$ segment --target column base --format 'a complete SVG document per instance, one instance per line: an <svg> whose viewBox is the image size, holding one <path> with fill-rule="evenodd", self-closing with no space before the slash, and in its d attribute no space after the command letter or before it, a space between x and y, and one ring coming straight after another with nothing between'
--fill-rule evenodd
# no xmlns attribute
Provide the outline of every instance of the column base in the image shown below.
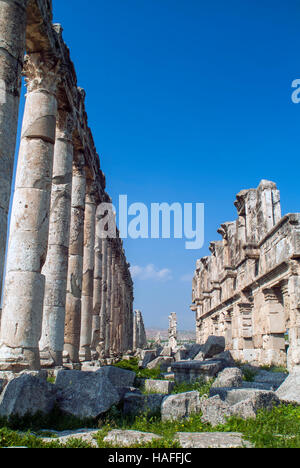
<svg viewBox="0 0 300 468"><path fill-rule="evenodd" d="M61 367L63 364L63 352L61 351L56 351L46 348L48 349L44 349L40 352L41 366L44 368L48 368Z"/></svg>
<svg viewBox="0 0 300 468"><path fill-rule="evenodd" d="M88 362L92 360L91 351L90 345L86 345L88 346L82 346L79 351L79 358L80 362Z"/></svg>
<svg viewBox="0 0 300 468"><path fill-rule="evenodd" d="M0 347L0 371L7 371L20 372L24 370L39 370L41 369L39 348L12 348L2 344Z"/></svg>

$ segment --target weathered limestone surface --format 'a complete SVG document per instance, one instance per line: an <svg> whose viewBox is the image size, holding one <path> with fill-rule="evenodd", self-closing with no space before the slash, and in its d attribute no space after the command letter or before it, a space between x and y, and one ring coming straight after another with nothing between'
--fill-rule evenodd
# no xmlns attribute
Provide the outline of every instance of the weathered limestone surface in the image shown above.
<svg viewBox="0 0 300 468"><path fill-rule="evenodd" d="M229 448L251 448L251 443L247 441L243 440L243 435L239 433L209 432L211 433L191 433L183 432L181 433L177 433L175 437L179 442L181 447L186 449L191 448L216 448L220 449Z"/></svg>
<svg viewBox="0 0 300 468"><path fill-rule="evenodd" d="M57 122L55 147L54 152L54 164L52 178L50 220L47 259L42 271L46 278L43 317L43 331L40 343L40 349L46 360L52 360L55 365L61 366L64 343L64 331L67 281L69 246L70 222L71 209L73 152L72 135L74 124L72 115L68 112L59 109Z"/></svg>
<svg viewBox="0 0 300 468"><path fill-rule="evenodd" d="M197 342L203 344L211 334L225 338L226 347L235 359L259 365L264 364L286 365L290 368L300 364L300 214L291 214L281 217L280 195L275 183L263 180L257 189L244 190L238 194L235 204L239 218L235 221L222 224L219 232L223 239L210 244L211 256L205 257L198 261L193 282L193 302L191 309L196 312L197 332ZM287 353L285 336L288 331L289 348Z"/></svg>
<svg viewBox="0 0 300 468"><path fill-rule="evenodd" d="M158 440L162 437L152 433L147 433L138 431L120 430L113 430L108 433L108 435L104 438L104 442L110 443L119 447L127 447L131 445L148 443L154 440Z"/></svg>
<svg viewBox="0 0 300 468"><path fill-rule="evenodd" d="M176 351L177 347L177 318L176 313L171 313L169 317L169 345L172 350L172 351Z"/></svg>
<svg viewBox="0 0 300 468"><path fill-rule="evenodd" d="M9 2L2 0L0 2L0 298L2 294L2 287L7 231L7 221L9 206L16 140L18 120L18 112L20 96L21 82L21 76L25 46L26 12L27 0L21 0L13 2Z"/></svg>
<svg viewBox="0 0 300 468"><path fill-rule="evenodd" d="M66 364L70 367L80 367L79 350L81 342L81 358L86 361L92 359L115 359L125 351L131 352L133 348L133 284L119 232L107 240L99 228L101 217L96 215L96 210L103 202L112 203L105 190L106 182L88 122L85 106L85 91L78 87L75 68L70 58L70 52L62 37L62 26L52 23L52 1L45 0L0 0L0 298L5 255L7 257L6 274L0 337L0 370L39 369L42 360L43 365L52 366ZM7 222L16 137L22 71L27 85L27 91L17 169L8 251L5 253ZM25 48L27 56L23 67ZM115 261L112 267L112 253Z"/></svg>
<svg viewBox="0 0 300 468"><path fill-rule="evenodd" d="M147 340L145 328L143 318L141 312L142 311L136 310L134 316L133 338L133 348L134 350L147 348Z"/></svg>
<svg viewBox="0 0 300 468"><path fill-rule="evenodd" d="M78 159L73 165L73 185L71 207L71 220L69 252L68 278L66 304L65 333L65 344L64 348L68 355L72 363L79 363L79 351L80 343L82 299L83 263L84 220L85 214L85 205L86 179L84 171L84 159L82 154L79 154Z"/></svg>
<svg viewBox="0 0 300 468"><path fill-rule="evenodd" d="M1 324L1 330L0 361L20 361L36 369L39 365L39 341L41 337L45 280L41 272L46 259L48 240L51 188L56 124L57 103L56 89L59 78L57 67L57 60L52 58L45 60L41 54L32 54L27 56L25 68L27 85L27 96L23 121L15 188L15 192L12 210L3 309Z"/></svg>
<svg viewBox="0 0 300 468"><path fill-rule="evenodd" d="M95 234L96 212L97 202L96 195L97 189L92 183L87 187L85 206L84 235L83 275L82 292L82 314L81 323L80 346L82 359L89 362L91 359L92 326L93 314L94 276L95 260Z"/></svg>

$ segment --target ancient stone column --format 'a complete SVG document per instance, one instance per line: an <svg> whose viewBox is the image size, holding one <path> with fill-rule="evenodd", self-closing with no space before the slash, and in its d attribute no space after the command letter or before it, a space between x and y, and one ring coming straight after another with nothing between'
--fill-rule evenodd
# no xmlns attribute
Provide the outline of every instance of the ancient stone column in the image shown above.
<svg viewBox="0 0 300 468"><path fill-rule="evenodd" d="M79 354L81 323L81 302L82 290L83 268L83 252L84 230L85 199L86 189L85 162L84 154L79 151L74 159L73 168L73 179L71 207L70 240L69 247L69 259L67 288L66 307L65 330L65 344L64 349L72 363L79 363Z"/></svg>
<svg viewBox="0 0 300 468"><path fill-rule="evenodd" d="M59 109L57 122L52 183L50 220L48 246L47 258L42 272L45 276L46 280L43 317L42 337L40 343L41 358L51 362L57 366L61 366L64 346L64 336L65 314L67 279L69 248L72 182L73 147L72 136L74 121L70 113Z"/></svg>
<svg viewBox="0 0 300 468"><path fill-rule="evenodd" d="M97 187L95 183L89 183L87 189L85 205L84 238L83 274L82 293L82 304L81 327L80 350L80 358L84 361L91 361L91 355L92 328L93 308L94 278L95 256L95 228L96 230Z"/></svg>
<svg viewBox="0 0 300 468"><path fill-rule="evenodd" d="M4 265L7 234L7 220L9 207L14 161L17 131L21 83L21 73L23 66L23 62L25 47L26 13L27 0L10 1L4 0L0 0L0 300L1 302Z"/></svg>
<svg viewBox="0 0 300 468"><path fill-rule="evenodd" d="M107 283L106 306L105 329L105 355L108 356L110 355L110 348L111 344L110 339L110 334L111 312L111 295L112 273L112 246L110 241L108 241L107 246Z"/></svg>
<svg viewBox="0 0 300 468"><path fill-rule="evenodd" d="M177 318L176 313L171 313L169 317L169 348L170 346L172 350L175 350L177 347Z"/></svg>
<svg viewBox="0 0 300 468"><path fill-rule="evenodd" d="M116 260L116 251L113 245L111 256L111 284L110 289L111 293L110 308L110 321L109 325L110 331L110 353L114 355L115 349L115 344L117 332L116 328L115 317L116 296L117 294L117 283Z"/></svg>
<svg viewBox="0 0 300 468"><path fill-rule="evenodd" d="M97 352L99 358L99 349L98 349L100 342L100 318L101 314L102 294L102 285L103 263L102 244L103 242L101 237L99 237L97 227L97 221L96 224L95 252L94 280L93 305L92 328L92 340L91 344L92 354L96 354Z"/></svg>
<svg viewBox="0 0 300 468"><path fill-rule="evenodd" d="M99 357L102 358L105 356L105 352L106 346L105 347L106 335L106 314L107 292L107 243L108 243L107 239L102 239L102 289L101 298L100 321L100 336L98 349Z"/></svg>
<svg viewBox="0 0 300 468"><path fill-rule="evenodd" d="M39 349L38 344L41 337L45 279L41 272L46 259L49 228L49 219L54 147L55 140L57 107L56 92L58 77L56 60L49 57L45 58L39 54L33 54L26 57L25 70L28 91L24 114L16 180L15 192L12 211L5 286L5 291L1 331L0 360L15 363L19 361L31 368L36 369L40 367Z"/></svg>

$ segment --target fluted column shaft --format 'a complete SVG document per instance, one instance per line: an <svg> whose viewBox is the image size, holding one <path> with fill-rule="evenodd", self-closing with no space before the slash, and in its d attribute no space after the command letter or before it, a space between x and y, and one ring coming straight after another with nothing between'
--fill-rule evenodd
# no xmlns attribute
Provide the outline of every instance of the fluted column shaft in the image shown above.
<svg viewBox="0 0 300 468"><path fill-rule="evenodd" d="M27 0L11 1L0 0L0 301L1 301L6 242L7 236L7 225L13 170L18 122L18 115L21 85L21 73L23 66L23 61L25 48L26 12Z"/></svg>
<svg viewBox="0 0 300 468"><path fill-rule="evenodd" d="M81 336L80 339L80 356L82 360L87 361L91 360L92 323L93 311L94 274L95 260L95 238L96 216L96 187L92 184L88 186L86 197L85 208L84 235L84 246L83 269L82 300Z"/></svg>
<svg viewBox="0 0 300 468"><path fill-rule="evenodd" d="M43 318L43 323L42 338L40 342L40 349L43 353L42 357L48 360L53 360L55 365L62 366L62 357L64 346L64 333L67 280L70 230L71 201L72 187L73 141L72 140L73 120L71 115L67 112L60 110L57 121L56 140L54 152L54 162L52 180L51 205L48 248L47 259L42 272L46 278Z"/></svg>
<svg viewBox="0 0 300 468"><path fill-rule="evenodd" d="M25 70L28 90L25 107L13 205L12 209L3 312L1 330L0 360L13 362L20 361L31 368L35 369L39 368L40 364L38 343L41 337L45 279L41 272L46 259L48 239L50 204L57 107L56 88L58 78L55 61L37 54L32 54L26 58Z"/></svg>
<svg viewBox="0 0 300 468"><path fill-rule="evenodd" d="M65 344L64 348L72 363L79 363L80 332L81 330L81 303L82 291L83 269L83 252L84 230L85 201L86 189L86 179L84 165L84 157L83 153L78 153L73 164L73 181L71 207L71 215L69 253L69 260L66 305L65 332Z"/></svg>

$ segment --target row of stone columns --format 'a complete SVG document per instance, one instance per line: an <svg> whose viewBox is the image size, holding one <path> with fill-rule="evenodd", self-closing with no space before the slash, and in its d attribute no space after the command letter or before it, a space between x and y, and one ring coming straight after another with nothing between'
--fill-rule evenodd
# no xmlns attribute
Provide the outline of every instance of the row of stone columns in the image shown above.
<svg viewBox="0 0 300 468"><path fill-rule="evenodd" d="M132 320L133 289L129 269L120 239L104 239L98 229L97 208L103 200L104 190L97 181L92 178L88 169L84 151L74 138L75 118L70 109L58 99L58 86L61 74L59 61L48 54L29 54L26 59L24 68L27 90L16 178L15 191L12 207L0 336L0 369L40 368L41 362L62 365L63 361L77 364L80 360L89 361L93 358L116 356L132 348L132 339L128 325ZM23 22L18 25L18 43L13 35L11 47L20 55L11 57L10 51L0 49L0 98L1 102L0 121L0 218L1 233L0 258L0 285L4 267L7 218L17 121L17 112L19 92L13 97L5 79L5 69L13 66L19 86L25 35ZM0 0L0 41L3 36L2 18L7 19L13 7L17 11L25 6L26 2L7 2ZM6 40L11 36L4 31Z"/></svg>

